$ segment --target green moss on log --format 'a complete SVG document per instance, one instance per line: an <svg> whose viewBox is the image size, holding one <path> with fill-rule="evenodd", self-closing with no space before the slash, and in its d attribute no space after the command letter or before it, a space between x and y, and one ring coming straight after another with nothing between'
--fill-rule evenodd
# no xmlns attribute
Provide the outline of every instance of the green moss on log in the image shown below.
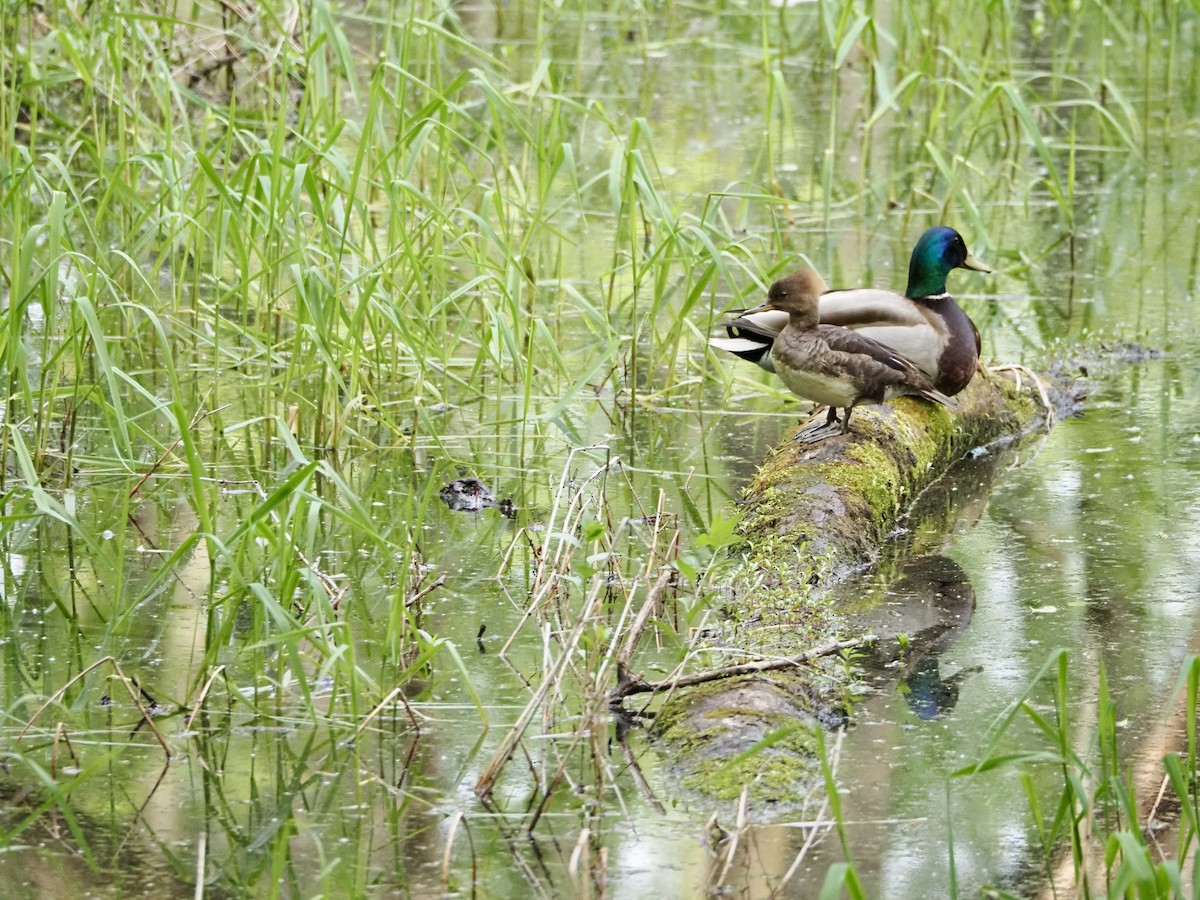
<svg viewBox="0 0 1200 900"><path fill-rule="evenodd" d="M1018 384L1007 373L978 376L959 396L954 410L907 398L879 407L855 410L851 433L810 446L787 440L764 464L745 493L742 523L743 559L730 580L725 628L711 638L712 646L735 646L748 653L794 655L834 639L840 620L824 598L829 587L872 561L915 497L973 448L999 440L1011 440L1047 425L1048 415L1028 375ZM850 667L829 660L805 670L720 681L674 692L660 708L654 731L686 786L715 800L736 797L747 784L756 800L800 799L816 771L810 728L836 718L853 676ZM748 753L774 733L785 735L770 747Z"/></svg>
<svg viewBox="0 0 1200 900"><path fill-rule="evenodd" d="M796 676L779 675L773 678L756 675L696 686L687 692L686 702L665 706L654 726L663 743L671 747L675 758L695 763L676 773L687 791L715 800L736 800L746 784L757 801L788 801L803 795L819 776L812 725L817 712L809 694L800 685L787 686Z"/></svg>
<svg viewBox="0 0 1200 900"><path fill-rule="evenodd" d="M941 475L967 450L1005 435L1016 436L1045 418L1028 378L1021 388L1005 376L979 377L959 396L957 411L905 397L883 407L855 410L851 434L810 446L788 441L765 463L746 492L746 509L740 531L751 545L770 535L790 544L806 544L817 554L826 556L830 573L841 575L870 561L883 537L891 531L913 497Z"/></svg>

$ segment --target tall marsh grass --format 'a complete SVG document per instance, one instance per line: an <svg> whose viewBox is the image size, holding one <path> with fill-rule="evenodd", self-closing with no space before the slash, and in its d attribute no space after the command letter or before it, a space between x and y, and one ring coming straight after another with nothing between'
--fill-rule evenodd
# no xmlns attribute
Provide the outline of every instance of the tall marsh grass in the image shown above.
<svg viewBox="0 0 1200 900"><path fill-rule="evenodd" d="M583 796L602 809L636 760L614 765L605 745L606 692L629 665L682 666L723 558L727 493L693 484L681 465L670 496L639 496L614 458L581 450L607 429L632 445L671 459L670 426L644 424L651 412L701 409L714 382L726 399L757 380L709 363L699 348L724 309L749 303L802 251L841 279L872 279L881 254L868 248L855 271L835 251L834 232L875 233L888 249L932 220L948 220L1026 263L1010 218L1049 214L1073 241L1082 164L1120 166L1158 152L1148 108L1126 80L1132 53L1147 97L1196 84L1194 5L1040 4L1031 23L1007 3L738 5L691 9L567 4L93 3L51 2L0 6L0 227L3 541L6 564L3 696L7 732L53 700L24 740L3 742L10 778L37 792L3 842L60 817L89 864L104 870L89 833L126 833L159 789L160 761L140 753L159 714L195 789L178 802L207 818L184 851L152 838L173 879L236 888L358 894L408 877L337 855L338 840L364 848L388 832L398 859L436 854L400 822L437 814L417 771L435 684L470 711L462 768L499 807L526 791L528 832L558 803L583 823L572 865L603 885L603 858ZM441 484L473 471L484 452L502 459L524 512L478 541L497 550L489 573L460 589L430 573L446 524L434 513ZM494 582L519 616L501 655L529 693L501 704L476 683L475 648L437 603L450 592L472 619L471 592ZM485 818L472 806L444 852L443 890L467 877L464 840ZM142 717L108 684L136 674L155 706ZM1057 48L1114 47L1077 72ZM1081 806L1065 799L1046 841L1055 844ZM530 753L524 730L532 721L557 738ZM113 802L114 771L134 756L136 773ZM333 816L352 795L370 815ZM71 747L70 775L47 769ZM325 813L337 823L326 833L307 825Z"/></svg>

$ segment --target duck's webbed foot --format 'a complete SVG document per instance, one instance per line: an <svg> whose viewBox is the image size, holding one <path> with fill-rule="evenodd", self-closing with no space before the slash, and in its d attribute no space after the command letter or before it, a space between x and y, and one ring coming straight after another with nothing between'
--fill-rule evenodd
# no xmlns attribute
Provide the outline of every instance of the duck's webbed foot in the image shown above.
<svg viewBox="0 0 1200 900"><path fill-rule="evenodd" d="M804 444L817 443L831 437L844 433L848 424L849 411L847 411L845 424L838 419L836 407L831 406L825 421L811 424L801 429L791 439Z"/></svg>

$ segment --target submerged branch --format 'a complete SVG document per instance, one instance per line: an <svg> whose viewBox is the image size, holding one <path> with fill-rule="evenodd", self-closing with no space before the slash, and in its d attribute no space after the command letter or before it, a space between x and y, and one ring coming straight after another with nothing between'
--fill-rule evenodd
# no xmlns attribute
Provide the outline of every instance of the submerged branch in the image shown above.
<svg viewBox="0 0 1200 900"><path fill-rule="evenodd" d="M611 691L609 697L610 706L619 706L627 696L648 693L659 693L679 688L685 688L737 676L798 667L818 659L861 647L869 641L868 636L852 640L832 642L822 647L800 653L786 658L764 659L655 682L627 679Z"/></svg>

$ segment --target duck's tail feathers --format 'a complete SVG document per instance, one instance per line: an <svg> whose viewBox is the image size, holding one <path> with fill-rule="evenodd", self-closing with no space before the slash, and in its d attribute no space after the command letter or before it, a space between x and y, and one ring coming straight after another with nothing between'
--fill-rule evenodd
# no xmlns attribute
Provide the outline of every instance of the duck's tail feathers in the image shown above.
<svg viewBox="0 0 1200 900"><path fill-rule="evenodd" d="M715 337L709 339L708 343L712 347L726 351L755 364L769 372L775 371L773 362L771 358L772 341L763 338L751 337L731 337L719 338Z"/></svg>
<svg viewBox="0 0 1200 900"><path fill-rule="evenodd" d="M788 324L789 314L768 304L749 310L738 311L731 320L720 323L727 337L709 339L710 345L732 353L759 366L770 373L775 371L771 351L775 340Z"/></svg>

